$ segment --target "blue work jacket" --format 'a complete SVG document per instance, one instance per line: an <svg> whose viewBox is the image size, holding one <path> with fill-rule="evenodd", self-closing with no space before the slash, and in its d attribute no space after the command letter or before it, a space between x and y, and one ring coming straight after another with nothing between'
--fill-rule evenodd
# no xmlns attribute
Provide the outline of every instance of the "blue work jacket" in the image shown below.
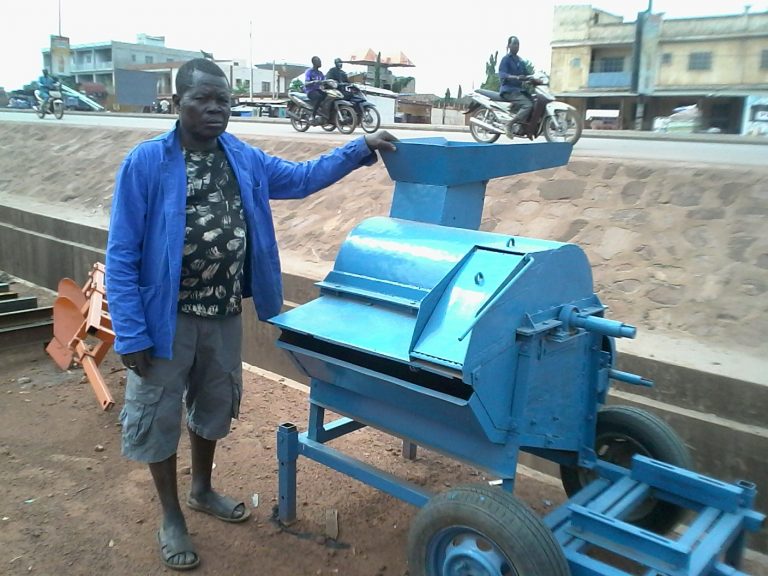
<svg viewBox="0 0 768 576"><path fill-rule="evenodd" d="M186 221L186 167L177 124L176 129L139 144L127 155L117 174L112 206L106 257L106 288L113 328L116 335L114 350L121 355L150 348L154 357L171 358L175 332ZM239 185L247 230L247 250L244 271L243 298L252 297L259 319L265 320L279 313L282 305L282 281L277 245L269 200L303 198L332 184L358 167L374 164L378 158L361 137L318 158L304 162L291 162L270 155L225 132L219 139Z"/></svg>

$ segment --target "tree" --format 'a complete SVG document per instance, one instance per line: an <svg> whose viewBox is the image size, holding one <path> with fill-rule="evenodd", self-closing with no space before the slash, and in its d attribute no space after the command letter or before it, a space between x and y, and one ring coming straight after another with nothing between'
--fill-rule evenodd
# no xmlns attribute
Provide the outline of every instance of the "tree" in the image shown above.
<svg viewBox="0 0 768 576"><path fill-rule="evenodd" d="M376 61L374 69L374 85L376 88L380 88L381 82L381 52L377 53Z"/></svg>
<svg viewBox="0 0 768 576"><path fill-rule="evenodd" d="M492 55L491 55L485 67L486 71L486 80L481 86L481 88L495 91L498 91L500 87L500 82L498 78L497 72L498 50Z"/></svg>
<svg viewBox="0 0 768 576"><path fill-rule="evenodd" d="M445 93L444 102L444 107L450 104L451 102L451 95L450 90L451 89L447 88Z"/></svg>
<svg viewBox="0 0 768 576"><path fill-rule="evenodd" d="M414 80L414 78L409 76L407 77L396 77L393 82L392 89L393 92L399 93L406 89L410 82Z"/></svg>
<svg viewBox="0 0 768 576"><path fill-rule="evenodd" d="M461 85L459 85L457 95L457 101L460 101L462 97L462 89Z"/></svg>

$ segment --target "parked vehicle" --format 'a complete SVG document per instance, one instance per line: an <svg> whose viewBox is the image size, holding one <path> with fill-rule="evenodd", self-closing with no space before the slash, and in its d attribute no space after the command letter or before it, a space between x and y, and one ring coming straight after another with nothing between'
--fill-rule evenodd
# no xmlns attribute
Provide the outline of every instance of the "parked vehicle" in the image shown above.
<svg viewBox="0 0 768 576"><path fill-rule="evenodd" d="M363 131L367 133L374 133L379 129L381 122L380 115L376 107L372 102L368 101L365 95L359 87L353 83L342 83L339 87L344 95L345 99L352 103L358 118L359 124Z"/></svg>
<svg viewBox="0 0 768 576"><path fill-rule="evenodd" d="M56 119L63 118L65 106L62 98L61 85L59 82L55 82L48 90L49 95L46 103L44 105L45 99L39 90L35 90L34 93L36 102L34 108L39 118L44 118L46 114L53 114Z"/></svg>
<svg viewBox="0 0 768 576"><path fill-rule="evenodd" d="M337 81L332 80L322 80L320 89L326 94L318 112L325 112L325 116L328 120L321 125L324 130L331 131L337 128L342 134L351 134L357 126L358 119L353 104L345 99L343 93L339 90ZM287 111L293 128L300 132L305 132L313 125L318 125L312 114L313 104L304 92L290 91L288 95L290 100L287 107Z"/></svg>
<svg viewBox="0 0 768 576"><path fill-rule="evenodd" d="M548 142L564 142L575 144L580 138L583 127L583 121L575 108L562 102L557 101L548 87L548 77L542 73L525 78L533 87L532 92L533 106L528 121L521 124L516 133L508 134L507 127L513 116L509 102L502 99L498 92L484 89L475 90L471 95L472 102L466 113L470 115L470 131L476 142L489 143L496 142L502 134L512 137L522 137L533 140L543 134Z"/></svg>

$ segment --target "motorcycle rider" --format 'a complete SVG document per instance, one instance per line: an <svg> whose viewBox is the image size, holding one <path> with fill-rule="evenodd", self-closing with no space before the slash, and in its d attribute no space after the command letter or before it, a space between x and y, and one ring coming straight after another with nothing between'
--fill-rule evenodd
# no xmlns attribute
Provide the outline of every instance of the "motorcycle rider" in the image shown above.
<svg viewBox="0 0 768 576"><path fill-rule="evenodd" d="M49 91L58 82L58 78L49 73L48 69L42 69L42 75L38 80L39 90L40 94L43 99L42 105L42 110L46 110L50 96Z"/></svg>
<svg viewBox="0 0 768 576"><path fill-rule="evenodd" d="M326 75L326 79L331 79L336 81L341 84L348 84L348 76L346 72L342 70L343 61L339 58L334 59L334 67L328 71Z"/></svg>
<svg viewBox="0 0 768 576"><path fill-rule="evenodd" d="M525 61L518 56L519 46L519 39L515 36L510 36L507 45L507 54L503 57L499 66L498 76L501 84L500 95L503 99L510 102L510 111L518 109L507 126L507 133L510 137L518 131L520 124L526 122L533 107L532 97L523 89L523 83L529 74Z"/></svg>
<svg viewBox="0 0 768 576"><path fill-rule="evenodd" d="M325 97L325 93L321 89L321 82L326 78L320 69L321 65L321 59L317 56L313 56L311 60L312 64L312 68L307 69L305 75L304 90L309 100L313 103L312 114L312 121L313 125L324 124L327 120L321 111L321 119L317 118L318 110Z"/></svg>

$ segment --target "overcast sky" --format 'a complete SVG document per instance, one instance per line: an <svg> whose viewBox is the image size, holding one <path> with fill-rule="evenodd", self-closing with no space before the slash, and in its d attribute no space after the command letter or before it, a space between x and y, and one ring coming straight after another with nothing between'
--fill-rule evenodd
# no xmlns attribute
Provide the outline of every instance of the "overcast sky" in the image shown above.
<svg viewBox="0 0 768 576"><path fill-rule="evenodd" d="M309 65L312 55L321 57L326 72L335 58L363 52L369 48L384 54L403 51L417 67L394 70L397 75L416 77L417 91L443 95L447 87L455 97L459 84L465 94L485 80L485 64L492 53L505 54L506 37L517 34L521 41L520 55L532 61L538 69L549 70L553 5L558 4L588 4L635 21L637 12L646 9L649 0L606 0L589 2L546 0L457 2L421 0L381 0L377 2L345 2L338 4L320 1L268 2L261 0L183 1L133 0L118 3L89 0L4 0L0 12L0 86L13 90L41 75L43 48L49 45L49 35L59 33L59 3L61 7L61 34L69 37L72 45L114 40L135 43L137 33L165 36L167 47L212 52L217 59L240 59L257 63L276 61ZM744 12L744 0L654 0L653 12L664 12L669 17L690 17ZM768 10L768 1L751 2L753 12ZM361 70L348 64L348 71Z"/></svg>

